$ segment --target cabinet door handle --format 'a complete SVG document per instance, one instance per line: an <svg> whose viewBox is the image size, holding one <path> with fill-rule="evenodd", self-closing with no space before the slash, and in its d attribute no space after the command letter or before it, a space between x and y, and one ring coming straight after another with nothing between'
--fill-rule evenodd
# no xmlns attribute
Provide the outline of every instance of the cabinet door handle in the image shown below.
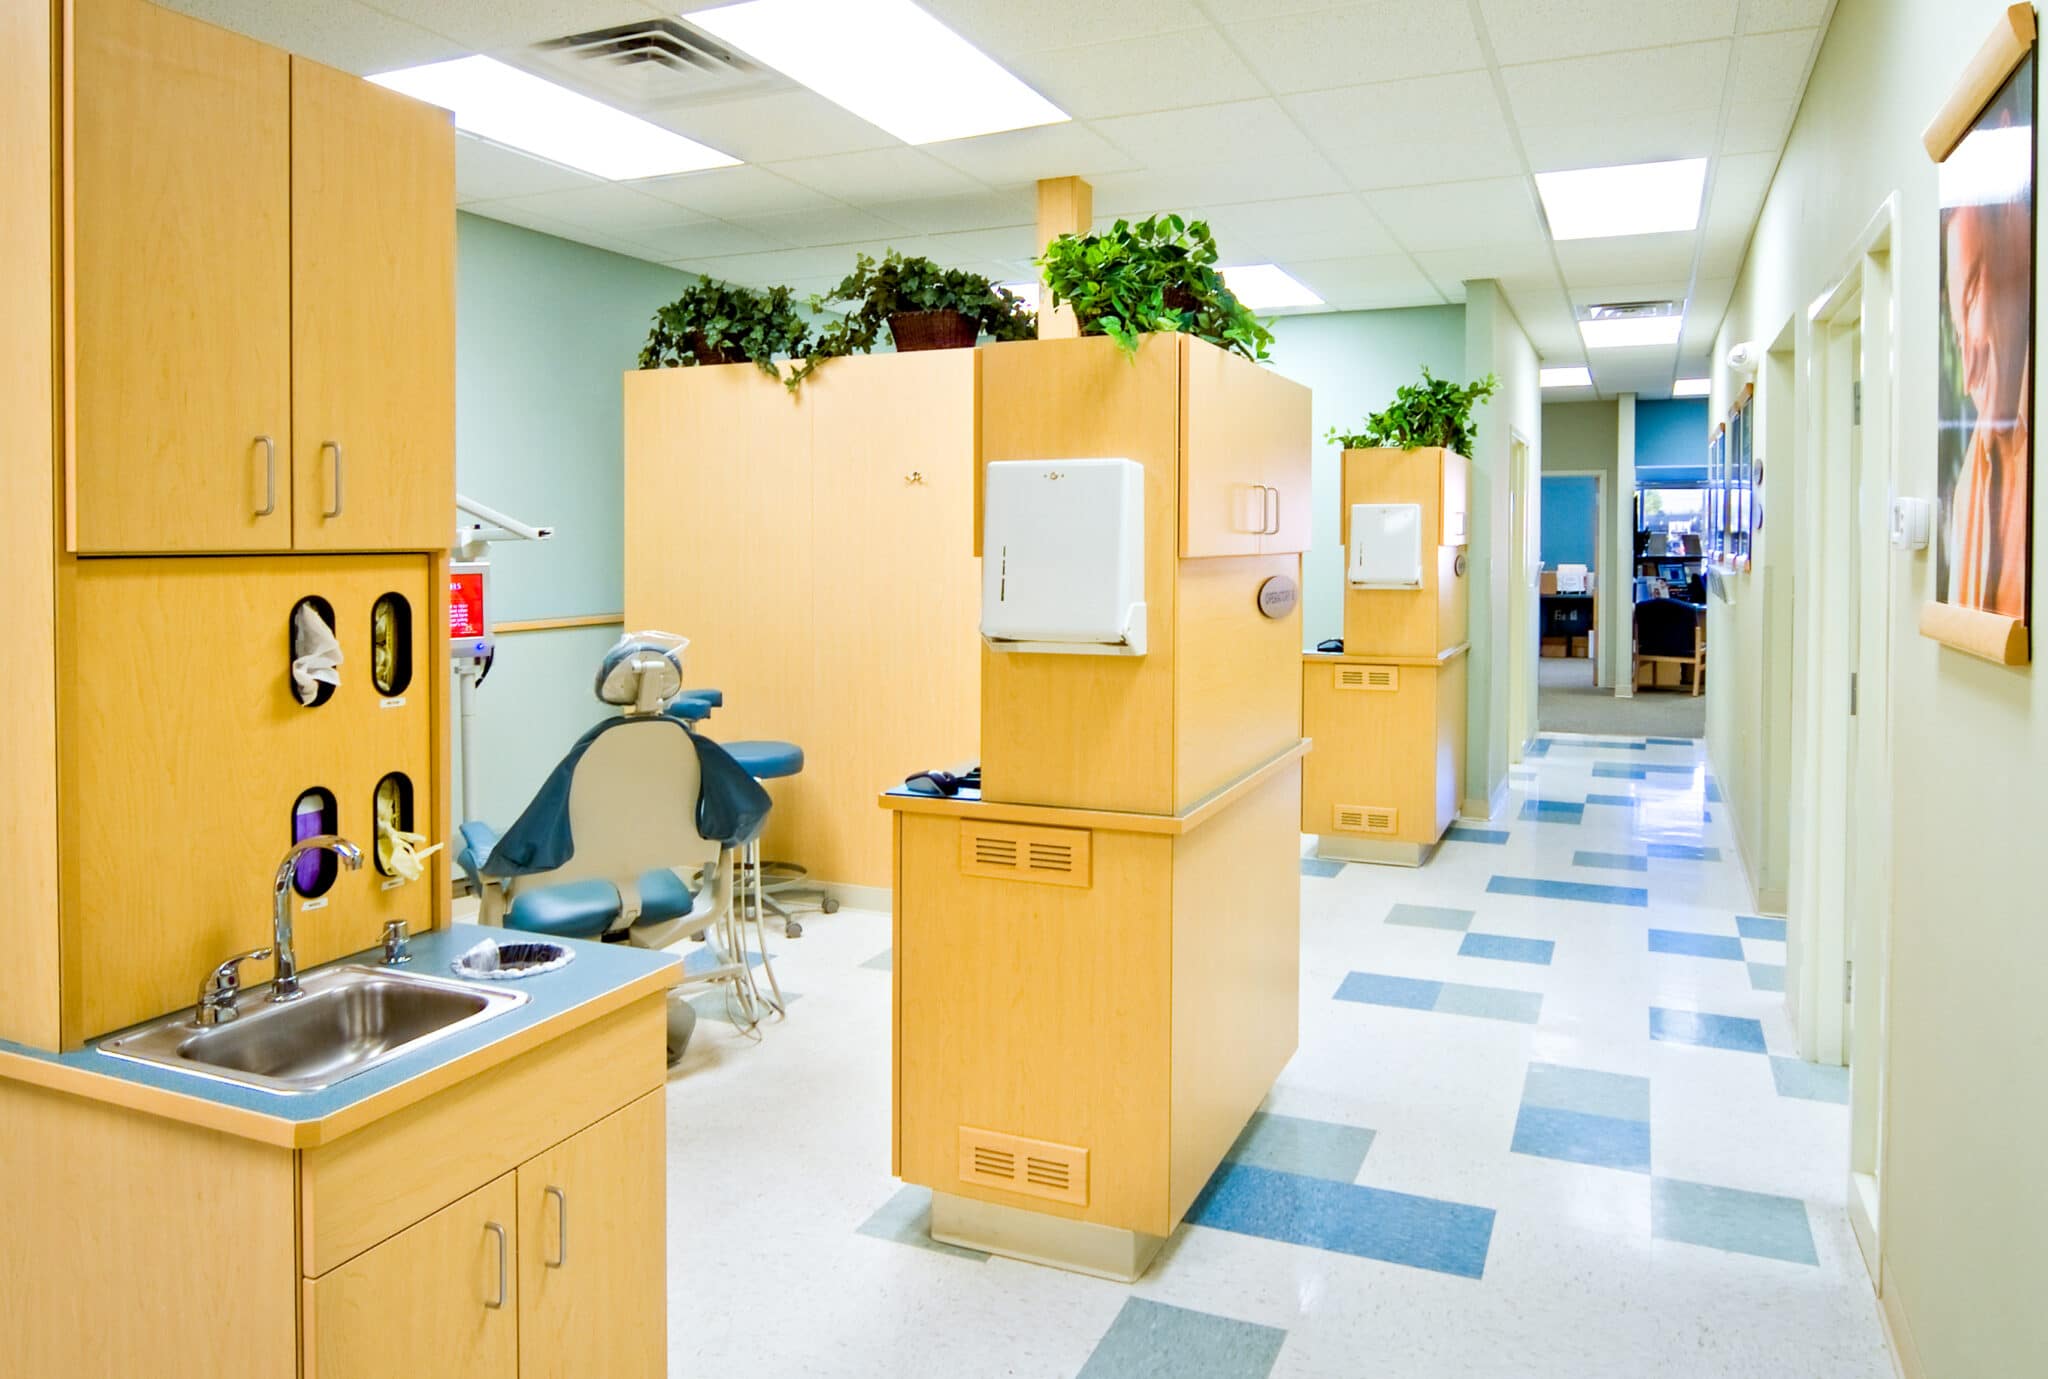
<svg viewBox="0 0 2048 1379"><path fill-rule="evenodd" d="M264 517L272 515L276 510L275 459L276 446L272 436L267 434L256 436L256 443L264 448L265 503L254 511L253 516Z"/></svg>
<svg viewBox="0 0 2048 1379"><path fill-rule="evenodd" d="M342 445L337 441L330 440L322 443L321 450L323 454L331 448L333 455L332 482L332 509L323 509L322 516L328 520L342 516L344 505L344 482L343 478L344 456Z"/></svg>
<svg viewBox="0 0 2048 1379"><path fill-rule="evenodd" d="M497 1291L495 1299L486 1301L486 1309L501 1309L508 1301L508 1254L507 1235L503 1226L493 1221L486 1221L484 1229L495 1237L497 1252Z"/></svg>
<svg viewBox="0 0 2048 1379"><path fill-rule="evenodd" d="M544 1196L553 1198L557 1202L559 1227L558 1238L558 1252L556 1258L542 1261L547 1268L560 1268L566 1265L569 1255L569 1225L566 1193L557 1186L549 1185L544 1188Z"/></svg>
<svg viewBox="0 0 2048 1379"><path fill-rule="evenodd" d="M1281 495L1277 488L1262 486L1266 494L1270 499L1270 515L1261 535L1274 535L1279 533L1281 525Z"/></svg>

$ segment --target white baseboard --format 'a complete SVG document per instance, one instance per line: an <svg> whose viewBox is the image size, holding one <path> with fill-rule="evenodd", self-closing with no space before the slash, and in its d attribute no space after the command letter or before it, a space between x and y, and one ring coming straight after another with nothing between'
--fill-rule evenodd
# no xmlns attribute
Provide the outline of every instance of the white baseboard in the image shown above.
<svg viewBox="0 0 2048 1379"><path fill-rule="evenodd" d="M1926 1379L1927 1375L1909 1326L1905 1307L1889 1269L1882 1269L1878 1291L1880 1315L1895 1367L1901 1379Z"/></svg>
<svg viewBox="0 0 2048 1379"><path fill-rule="evenodd" d="M866 886L832 882L820 882L827 892L845 908L889 914L892 910L894 892L888 887Z"/></svg>

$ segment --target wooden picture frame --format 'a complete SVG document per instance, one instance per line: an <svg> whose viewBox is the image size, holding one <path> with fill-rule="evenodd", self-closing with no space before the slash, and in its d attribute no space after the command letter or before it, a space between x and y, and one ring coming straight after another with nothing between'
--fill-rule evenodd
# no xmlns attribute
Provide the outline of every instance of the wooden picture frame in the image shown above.
<svg viewBox="0 0 2048 1379"><path fill-rule="evenodd" d="M1920 633L1968 654L2008 666L2031 662L2034 467L2031 422L2034 395L2031 362L2038 280L2035 183L2038 179L2036 20L2031 4L2008 8L1922 137L1938 168L1937 461L1939 512L1935 545L1934 599L1921 608Z"/></svg>

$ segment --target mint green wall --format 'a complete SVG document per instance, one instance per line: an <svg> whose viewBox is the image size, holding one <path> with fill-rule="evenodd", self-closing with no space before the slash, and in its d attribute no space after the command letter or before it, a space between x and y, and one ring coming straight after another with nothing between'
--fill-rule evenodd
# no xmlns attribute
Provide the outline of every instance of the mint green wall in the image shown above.
<svg viewBox="0 0 2048 1379"><path fill-rule="evenodd" d="M457 488L466 496L557 533L546 543L501 543L491 549L493 622L620 611L622 604L622 372L632 367L655 306L676 296L692 279L673 270L468 214L457 216ZM589 691L599 655L618 635L617 627L520 634L501 639L498 663L477 693L477 814L502 828L511 822L574 737L605 712Z"/></svg>
<svg viewBox="0 0 2048 1379"><path fill-rule="evenodd" d="M1314 439L1312 546L1303 566L1303 632L1305 648L1343 635L1342 616L1344 555L1340 538L1341 474L1340 450L1322 439L1332 426L1353 427L1369 413L1386 407L1399 385L1417 380L1424 364L1439 376L1463 377L1466 344L1463 307L1447 306L1280 317L1274 324L1273 364L1278 372L1313 389Z"/></svg>

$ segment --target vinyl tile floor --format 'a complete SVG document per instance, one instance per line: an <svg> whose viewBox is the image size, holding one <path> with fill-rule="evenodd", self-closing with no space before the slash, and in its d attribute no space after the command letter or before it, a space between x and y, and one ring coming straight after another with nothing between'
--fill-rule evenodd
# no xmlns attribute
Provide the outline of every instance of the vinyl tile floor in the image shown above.
<svg viewBox="0 0 2048 1379"><path fill-rule="evenodd" d="M803 998L755 1036L716 1018L703 1021L668 1096L671 1375L1244 1379L1744 1379L1748 1376L1889 1379L1894 1371L1844 1206L1849 1127L1845 1073L1799 1063L1782 996L1783 927L1750 914L1729 828L1700 750L1691 741L1545 735L1512 778L1512 801L1492 823L1463 830L1419 870L1303 862L1300 1051L1150 1273L1130 1287L930 1243L927 1194L889 1176L891 956L888 916L851 910L806 918L803 938L769 943L783 988Z"/></svg>

